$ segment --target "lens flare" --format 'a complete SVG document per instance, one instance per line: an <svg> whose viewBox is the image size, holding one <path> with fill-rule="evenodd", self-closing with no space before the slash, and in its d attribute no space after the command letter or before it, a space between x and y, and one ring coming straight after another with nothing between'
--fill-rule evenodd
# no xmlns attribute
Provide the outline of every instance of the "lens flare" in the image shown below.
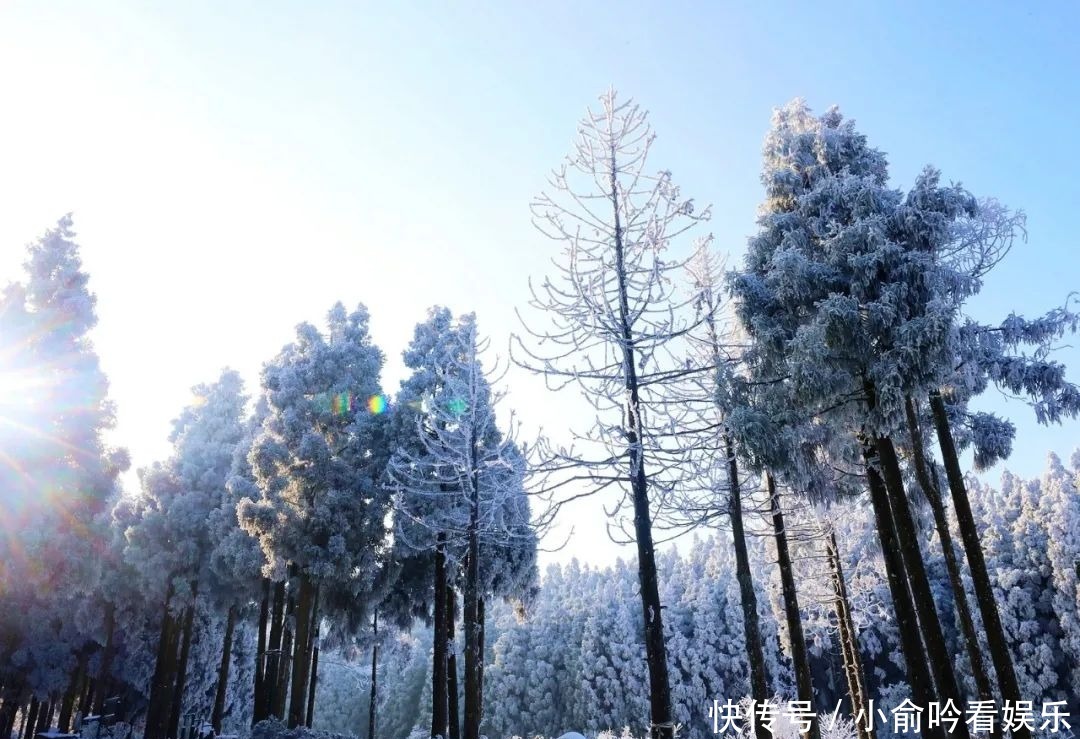
<svg viewBox="0 0 1080 739"><path fill-rule="evenodd" d="M367 397L366 400L350 392L342 392L338 393L322 393L308 397L313 400L320 412L328 412L336 416L347 416L364 409L372 415L379 415L385 412L389 405L389 399L384 394L378 394Z"/></svg>
<svg viewBox="0 0 1080 739"><path fill-rule="evenodd" d="M351 393L340 393L334 395L331 400L331 412L335 415L344 415L353 411L353 397Z"/></svg>
<svg viewBox="0 0 1080 739"><path fill-rule="evenodd" d="M374 415L378 415L384 413L387 408L388 404L386 396L381 394L377 394L370 397L367 402L367 410Z"/></svg>

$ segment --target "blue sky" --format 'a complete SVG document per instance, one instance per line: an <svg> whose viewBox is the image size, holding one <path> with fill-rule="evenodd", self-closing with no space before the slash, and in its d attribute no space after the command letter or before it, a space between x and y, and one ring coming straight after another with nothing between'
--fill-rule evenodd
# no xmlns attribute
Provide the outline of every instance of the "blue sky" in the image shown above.
<svg viewBox="0 0 1080 739"><path fill-rule="evenodd" d="M896 185L907 185L927 162L974 191L1028 211L1029 239L1002 264L972 308L982 318L1047 311L1080 285L1073 217L1080 199L1080 150L1075 143L1080 48L1070 35L1080 22L1076 3L599 3L68 2L0 3L0 203L0 279L16 275L22 245L72 210L99 303L97 343L119 407L118 436L142 466L165 454L168 424L188 399L188 388L231 364L254 386L260 364L288 340L297 321L318 320L335 300L369 305L376 339L388 355L385 387L395 389L401 376L400 352L429 304L477 311L481 327L501 351L527 298L527 278L542 275L555 247L531 229L527 204L569 148L579 116L611 84L649 109L659 137L652 164L671 170L685 193L713 206L712 233L737 258L754 227L761 145L772 108L800 95L819 111L835 102L889 156ZM1037 430L1025 408L988 399L1018 421L1020 433L1010 468L1037 475L1050 448L1066 455L1080 443L1079 424ZM575 397L550 398L538 379L513 374L509 401L525 419L553 430L579 411ZM573 512L577 532L560 555L606 561L618 551L602 542L595 503ZM1080 350L1061 353L1079 381Z"/></svg>

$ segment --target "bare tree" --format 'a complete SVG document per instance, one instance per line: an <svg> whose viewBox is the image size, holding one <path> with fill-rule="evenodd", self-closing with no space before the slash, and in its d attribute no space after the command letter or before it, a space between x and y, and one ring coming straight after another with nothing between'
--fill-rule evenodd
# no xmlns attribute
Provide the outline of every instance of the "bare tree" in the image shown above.
<svg viewBox="0 0 1080 739"><path fill-rule="evenodd" d="M650 494L663 495L670 487L670 477L677 474L682 455L664 412L664 386L699 369L686 367L672 352L692 324L674 293L684 262L669 256L670 242L710 215L707 210L696 215L692 199L683 199L668 171L650 172L647 161L654 138L646 112L629 100L619 103L613 90L600 97L600 110L589 110L579 126L579 138L566 163L552 174L553 194L543 193L531 205L537 229L563 245L561 259L553 260L557 276L532 289L531 306L547 315L548 328L525 327L537 345L528 349L518 336L513 343L519 364L543 374L552 388L577 384L597 414L589 430L575 433L569 447L542 441L536 448L540 471L548 475L541 487L555 504L615 487L623 493L612 517L628 502L632 507L650 685L651 735L656 739L671 738L674 728L653 541Z"/></svg>

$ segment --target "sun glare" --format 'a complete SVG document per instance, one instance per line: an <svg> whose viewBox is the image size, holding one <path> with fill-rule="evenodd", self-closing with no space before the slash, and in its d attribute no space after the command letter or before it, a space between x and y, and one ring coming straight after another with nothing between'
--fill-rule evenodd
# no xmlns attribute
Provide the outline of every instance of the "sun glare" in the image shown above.
<svg viewBox="0 0 1080 739"><path fill-rule="evenodd" d="M40 371L36 372L25 370L0 370L0 407L25 406L32 404L38 391L45 386L47 381Z"/></svg>

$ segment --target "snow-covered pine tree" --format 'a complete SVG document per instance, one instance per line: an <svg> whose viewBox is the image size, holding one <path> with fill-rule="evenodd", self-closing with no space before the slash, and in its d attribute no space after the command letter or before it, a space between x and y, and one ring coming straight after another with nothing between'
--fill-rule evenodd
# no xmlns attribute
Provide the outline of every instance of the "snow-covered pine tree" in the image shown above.
<svg viewBox="0 0 1080 739"><path fill-rule="evenodd" d="M904 395L933 386L948 361L949 331L955 306L941 296L966 278L937 260L932 241L949 232L949 224L974 211L974 199L958 188L939 187L935 171L925 171L907 197L887 187L886 159L834 109L817 118L799 100L778 111L765 146L766 201L759 220L760 232L751 240L744 269L731 280L741 318L755 341L755 382L777 382L805 417L825 417L863 439L870 486L904 643L915 701L934 700L936 687L942 698L962 701L932 596L892 437L896 433Z"/></svg>
<svg viewBox="0 0 1080 739"><path fill-rule="evenodd" d="M111 604L101 589L103 558L110 540L108 508L117 491L117 475L129 466L126 451L108 448L102 436L113 424L113 407L107 397L108 384L89 336L97 321L94 296L89 288L69 214L27 248L24 281L7 286L0 297L0 441L6 462L0 466L0 485L4 490L2 515L6 523L0 534L0 611L4 611L0 675L5 708L0 709L0 726L14 723L14 707L48 703L39 723L47 723L57 711L62 724L71 718L77 682L86 683L91 656L104 648Z"/></svg>
<svg viewBox="0 0 1080 739"><path fill-rule="evenodd" d="M389 466L390 483L398 490L396 514L404 523L395 530L416 550L433 543L438 556L440 544L447 557L456 551L463 566L463 624L465 640L463 737L478 739L482 714L482 660L484 572L492 586L500 579L509 584L533 578L536 535L529 520L522 484L524 460L514 441L512 416L509 434L500 430L495 413L503 394L492 389L491 375L480 365L485 343L478 337L474 315L467 314L449 326L431 369L435 378L420 401L415 438L420 444L399 446ZM440 593L446 586L436 582L435 607L440 608ZM445 626L436 625L436 640L445 640ZM434 673L433 688L441 691L443 677ZM493 558L508 560L504 567L490 564ZM435 671L442 669L441 657L437 657ZM431 317L449 316L436 310ZM440 730L433 720L433 732Z"/></svg>
<svg viewBox="0 0 1080 739"><path fill-rule="evenodd" d="M208 523L213 543L207 590L218 611L224 612L226 620L214 700L209 722L219 734L225 715L241 713L245 710L228 702L230 684L234 673L233 656L242 639L254 603L257 608L256 642L248 647L255 651L255 660L251 667L255 672L255 689L242 691L249 698L262 694L261 684L266 645L265 631L269 605L263 594L271 587L261 574L264 559L258 541L240 527L236 509L242 498L258 496L254 475L248 458L252 444L267 414L266 399L260 399L251 415L245 420L243 436L235 446L227 482L218 508L211 513ZM238 666L240 672L246 672L246 666ZM266 716L255 716L251 718L260 720Z"/></svg>
<svg viewBox="0 0 1080 739"><path fill-rule="evenodd" d="M388 421L393 455L388 470L389 485L395 490L395 558L406 572L431 572L433 580L426 585L416 581L415 598L420 607L433 621L432 710L430 736L450 737L448 634L454 614L447 615L447 594L452 586L449 576L447 539L465 517L465 502L456 490L423 471L432 469L436 461L428 453L424 438L432 434L425 400L441 393L445 381L441 369L449 364L453 346L454 320L448 308L437 306L430 308L426 319L415 327L412 341L403 353L404 363L412 372L402 383L390 412ZM402 484L403 465L417 468L405 475L409 484Z"/></svg>
<svg viewBox="0 0 1080 739"><path fill-rule="evenodd" d="M184 701L186 679L199 593L211 585L211 560L215 545L209 521L222 504L236 448L242 437L245 399L239 374L227 369L215 383L193 387L193 401L174 422L170 440L175 450L169 459L139 473L144 487L138 522L126 529L126 558L141 573L147 602L163 602L161 636L148 716L148 735L159 738L176 734Z"/></svg>
<svg viewBox="0 0 1080 739"><path fill-rule="evenodd" d="M305 724L320 588L349 589L358 605L376 589L388 533L389 496L378 482L386 459L381 415L382 399L379 378L384 356L370 340L367 311L362 305L349 314L339 302L329 311L327 336L308 323L297 326L297 338L264 367L261 380L268 413L249 452L260 496L257 500L243 498L237 510L241 525L259 539L265 560L264 573L280 584L275 589L280 597L281 585L289 581L285 605L280 617L276 605L273 625L284 651L292 650L288 703L289 727ZM277 685L286 685L279 663ZM287 630L282 624L288 622L295 625Z"/></svg>

